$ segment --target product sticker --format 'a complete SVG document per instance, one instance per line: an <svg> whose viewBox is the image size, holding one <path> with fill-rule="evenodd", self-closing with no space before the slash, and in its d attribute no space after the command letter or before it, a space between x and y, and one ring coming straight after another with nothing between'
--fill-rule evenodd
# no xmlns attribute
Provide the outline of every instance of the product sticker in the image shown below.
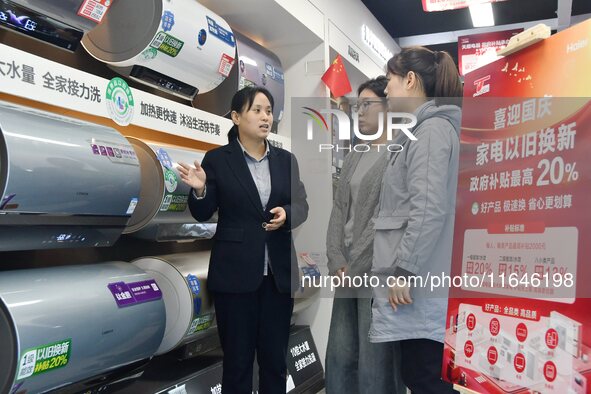
<svg viewBox="0 0 591 394"><path fill-rule="evenodd" d="M77 14L78 15L83 17L94 21L100 23L107 12L109 8L112 3L112 0L85 0L80 7Z"/></svg>
<svg viewBox="0 0 591 394"><path fill-rule="evenodd" d="M225 54L223 54L221 58L221 59L218 71L221 74L225 77L228 77L234 63L234 58L231 57Z"/></svg>
<svg viewBox="0 0 591 394"><path fill-rule="evenodd" d="M205 330L212 326L213 318L213 314L205 314L194 319L192 322L187 334L188 335L192 334L196 332Z"/></svg>
<svg viewBox="0 0 591 394"><path fill-rule="evenodd" d="M162 293L157 285L155 280L151 279L149 280L131 283L119 282L111 283L107 286L113 295L118 307L124 307L140 303L162 299Z"/></svg>
<svg viewBox="0 0 591 394"><path fill-rule="evenodd" d="M115 142L102 140L92 139L90 146L93 154L107 157L112 163L139 166L139 161L133 148L131 145L126 145Z"/></svg>
<svg viewBox="0 0 591 394"><path fill-rule="evenodd" d="M188 194L166 194L161 204L160 211L180 212L184 212L186 210L188 203Z"/></svg>
<svg viewBox="0 0 591 394"><path fill-rule="evenodd" d="M187 281L189 285L189 287L192 293L196 295L199 295L200 291L200 284L199 280L195 275L191 274L190 274L188 275L187 276Z"/></svg>
<svg viewBox="0 0 591 394"><path fill-rule="evenodd" d="M127 216L128 215L134 214L133 213L136 207L138 202L138 198L132 198L130 202L129 206L126 212Z"/></svg>
<svg viewBox="0 0 591 394"><path fill-rule="evenodd" d="M177 189L178 183L177 177L174 171L170 170L171 169L166 169L164 173L164 180L166 189L168 193L172 193Z"/></svg>
<svg viewBox="0 0 591 394"><path fill-rule="evenodd" d="M176 38L162 31L161 31L156 34L150 45L150 46L172 57L176 57L180 52L184 44L182 40Z"/></svg>
<svg viewBox="0 0 591 394"><path fill-rule="evenodd" d="M126 126L130 124L133 117L134 109L134 101L131 89L125 80L119 77L115 77L109 81L105 94L107 110L111 119L121 126Z"/></svg>
<svg viewBox="0 0 591 394"><path fill-rule="evenodd" d="M175 22L174 18L174 14L170 11L166 10L163 14L162 19L161 17L162 23L162 29L166 32L170 31L172 28Z"/></svg>
<svg viewBox="0 0 591 394"><path fill-rule="evenodd" d="M158 159L162 165L168 169L172 169L173 168L173 164L171 159L167 151L162 148L159 148L156 153Z"/></svg>
<svg viewBox="0 0 591 394"><path fill-rule="evenodd" d="M235 45L235 39L233 33L218 25L216 21L209 17L205 17L207 18L209 32L216 37L225 42L232 47L236 46Z"/></svg>
<svg viewBox="0 0 591 394"><path fill-rule="evenodd" d="M154 48L150 48L152 47L148 48L141 53L142 58L144 61L148 61L153 59L157 57L158 51Z"/></svg>
<svg viewBox="0 0 591 394"><path fill-rule="evenodd" d="M20 360L17 380L23 379L66 366L70 360L71 350L71 339L64 340L26 350Z"/></svg>
<svg viewBox="0 0 591 394"><path fill-rule="evenodd" d="M160 211L167 211L171 205L172 199L173 196L171 194L167 194L163 199L160 209Z"/></svg>

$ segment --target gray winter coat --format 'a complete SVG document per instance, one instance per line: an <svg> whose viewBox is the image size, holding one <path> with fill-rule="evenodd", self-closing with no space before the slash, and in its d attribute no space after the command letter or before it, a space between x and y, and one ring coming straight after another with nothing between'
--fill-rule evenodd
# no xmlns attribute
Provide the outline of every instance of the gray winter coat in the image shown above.
<svg viewBox="0 0 591 394"><path fill-rule="evenodd" d="M375 163L367 172L361 182L358 194L356 206L354 208L353 243L350 249L350 255L348 259L344 242L345 238L344 231L350 207L350 189L349 184L363 153L352 151L346 156L334 200L327 233L327 253L329 274L334 275L341 267L347 267L349 276L368 274L372 265L374 228L371 220L377 206L381 182L385 167L387 158L386 154L380 156Z"/></svg>
<svg viewBox="0 0 591 394"><path fill-rule="evenodd" d="M392 275L411 274L422 276L449 274L452 248L459 153L459 137L461 113L459 107L450 105L437 107L432 100L419 107L415 112L417 124L412 131L418 140L410 141L404 136L405 148L403 152L392 155L384 173L381 189L378 213L375 219L374 252L372 272ZM438 289L436 294L431 293L429 287L411 289L412 304L399 306L395 313L388 301L388 287L374 289L374 300L372 308L372 323L369 335L371 342L380 342L424 338L443 342L444 338L447 304L447 290Z"/></svg>

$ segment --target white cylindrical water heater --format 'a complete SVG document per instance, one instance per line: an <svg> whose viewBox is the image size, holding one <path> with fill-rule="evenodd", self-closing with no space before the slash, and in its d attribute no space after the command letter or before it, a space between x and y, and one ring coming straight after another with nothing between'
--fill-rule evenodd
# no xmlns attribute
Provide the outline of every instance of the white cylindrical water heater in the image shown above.
<svg viewBox="0 0 591 394"><path fill-rule="evenodd" d="M160 241L177 241L212 237L216 228L216 223L197 223L191 214L187 204L191 188L181 181L177 167L179 162L183 162L192 165L195 160L201 161L204 156L202 152L174 147L157 145L153 143L146 143L139 139L132 137L128 137L128 141L132 144L140 161L142 182L139 201L124 233L133 233L134 237Z"/></svg>
<svg viewBox="0 0 591 394"><path fill-rule="evenodd" d="M117 240L125 227L138 202L141 181L139 161L131 144L115 129L55 114L5 102L0 102L0 194L0 250L12 250L109 246Z"/></svg>
<svg viewBox="0 0 591 394"><path fill-rule="evenodd" d="M81 44L92 56L114 68L117 72L143 83L189 100L199 93L207 92L218 86L229 74L235 59L236 45L234 35L230 27L222 18L195 1L177 0L127 0L115 1L102 23L84 36Z"/></svg>
<svg viewBox="0 0 591 394"><path fill-rule="evenodd" d="M67 266L39 269L7 271L0 274L0 378L0 392L18 392L41 393L78 383L75 388L82 390L87 387L82 382L105 381L112 375L131 365L145 362L152 357L160 345L165 330L166 316L162 294L153 276L128 263L110 262L101 264L77 266Z"/></svg>
<svg viewBox="0 0 591 394"><path fill-rule="evenodd" d="M187 343L195 341L204 336L211 335L210 331L215 329L215 323L213 302L207 290L206 283L210 254L209 250L199 252L178 254L156 257L146 257L135 260L134 264L156 279L162 291L167 313L166 320L166 330L161 344L156 354L165 353Z"/></svg>

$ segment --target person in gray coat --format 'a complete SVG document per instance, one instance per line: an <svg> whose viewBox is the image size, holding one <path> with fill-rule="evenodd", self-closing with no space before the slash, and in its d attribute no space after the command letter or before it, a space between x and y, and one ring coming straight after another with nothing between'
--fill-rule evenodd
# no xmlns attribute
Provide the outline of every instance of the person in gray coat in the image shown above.
<svg viewBox="0 0 591 394"><path fill-rule="evenodd" d="M443 98L462 97L462 88L457 69L451 57L446 52L435 52L423 47L405 48L387 63L389 81L386 89L390 111L412 113L417 117L417 124L411 129L416 141L402 134L398 142L404 145L404 151L390 155L382 181L377 216L374 221L374 254L372 272L388 280L386 288L375 287L369 338L373 342L396 342L400 344L402 380L413 394L434 393L453 393L452 385L440 380L447 306L447 289L436 289L432 292L428 286L410 285L404 280L413 276L425 278L431 275L449 274L451 261L459 154L459 139L461 111L458 105L442 105Z"/></svg>
<svg viewBox="0 0 591 394"><path fill-rule="evenodd" d="M398 370L399 354L396 347L389 343L373 344L369 342L368 335L371 318L370 313L371 288L359 289L339 286L335 291L326 356L326 390L327 394L356 393L390 393L403 394L406 390L399 375L391 373ZM370 272L373 252L373 227L372 220L377 204L381 181L387 160L386 148L379 149L374 145L386 142L384 132L382 139L366 142L375 146L368 152L351 151L345 158L334 201L327 233L327 250L329 274L341 276L361 276ZM379 112L383 114L382 120L385 126L387 107L384 93L388 80L383 76L364 82L358 89L358 100L352 109L358 114L360 133L374 134L380 125Z"/></svg>

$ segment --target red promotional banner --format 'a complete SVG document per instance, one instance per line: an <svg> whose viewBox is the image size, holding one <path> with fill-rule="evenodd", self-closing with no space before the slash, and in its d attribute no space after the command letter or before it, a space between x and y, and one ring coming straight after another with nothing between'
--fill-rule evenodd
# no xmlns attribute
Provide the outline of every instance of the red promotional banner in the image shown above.
<svg viewBox="0 0 591 394"><path fill-rule="evenodd" d="M591 212L587 200L591 192L591 99L591 75L588 71L588 62L591 57L591 19L470 73L465 78L459 174L451 277L466 277L461 285L450 289L442 375L444 379L477 393L567 393L582 394L591 392L591 288L588 283L591 276Z"/></svg>
<svg viewBox="0 0 591 394"><path fill-rule="evenodd" d="M508 43L511 37L523 31L523 29L510 30L472 35L462 36L458 37L458 63L460 75L466 75L467 73L501 58L497 54L497 50L505 47Z"/></svg>
<svg viewBox="0 0 591 394"><path fill-rule="evenodd" d="M424 12L429 12L450 10L457 9L466 8L473 4L490 3L498 2L507 0L422 0L423 8Z"/></svg>

